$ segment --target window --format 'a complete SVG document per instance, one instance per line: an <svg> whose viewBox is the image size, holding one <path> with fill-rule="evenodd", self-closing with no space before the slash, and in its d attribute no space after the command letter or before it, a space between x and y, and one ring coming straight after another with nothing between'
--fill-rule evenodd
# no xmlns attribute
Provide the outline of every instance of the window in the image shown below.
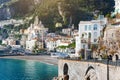
<svg viewBox="0 0 120 80"><path fill-rule="evenodd" d="M87 25L85 25L85 32L87 29Z"/></svg>
<svg viewBox="0 0 120 80"><path fill-rule="evenodd" d="M84 36L84 34L82 34L82 39Z"/></svg>
<svg viewBox="0 0 120 80"><path fill-rule="evenodd" d="M83 45L83 49L85 49L85 45Z"/></svg>
<svg viewBox="0 0 120 80"><path fill-rule="evenodd" d="M90 32L88 37L91 38L91 34Z"/></svg>
<svg viewBox="0 0 120 80"><path fill-rule="evenodd" d="M97 32L94 32L94 37L97 37Z"/></svg>
<svg viewBox="0 0 120 80"><path fill-rule="evenodd" d="M94 39L94 42L97 42L97 39Z"/></svg>
<svg viewBox="0 0 120 80"><path fill-rule="evenodd" d="M112 38L114 36L113 32L112 34Z"/></svg>
<svg viewBox="0 0 120 80"><path fill-rule="evenodd" d="M97 24L94 24L94 26L93 30L97 30Z"/></svg>
<svg viewBox="0 0 120 80"><path fill-rule="evenodd" d="M89 30L91 30L91 25L89 25Z"/></svg>
<svg viewBox="0 0 120 80"><path fill-rule="evenodd" d="M89 45L88 43L88 49L92 48L91 47L90 43Z"/></svg>

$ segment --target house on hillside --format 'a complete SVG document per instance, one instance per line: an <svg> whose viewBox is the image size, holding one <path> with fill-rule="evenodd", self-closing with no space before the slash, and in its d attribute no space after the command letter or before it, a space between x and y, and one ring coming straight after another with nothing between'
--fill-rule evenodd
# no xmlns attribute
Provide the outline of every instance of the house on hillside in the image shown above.
<svg viewBox="0 0 120 80"><path fill-rule="evenodd" d="M80 21L79 25L79 29L78 36L76 38L76 50L75 48L76 52L76 56L78 56L80 54L81 50L85 49L84 50L84 54L85 52L84 56L88 56L88 58L91 54L90 55L91 49L91 45L97 45L98 43L98 38L102 35L102 31L105 26L107 23L106 19L107 20L108 19L103 18L99 18L98 20L84 21Z"/></svg>
<svg viewBox="0 0 120 80"><path fill-rule="evenodd" d="M115 22L113 25L109 26L105 29L103 40L105 48L106 51L105 51L107 55L109 55L114 56L114 55L118 56L119 59L120 57L120 26L118 25L118 21L117 24Z"/></svg>
<svg viewBox="0 0 120 80"><path fill-rule="evenodd" d="M37 45L39 49L44 48L44 43L45 37L48 31L48 28L45 28L41 21L39 23L39 21L38 17L36 17L33 25L32 23L31 26L26 30L25 30L24 34L28 35L26 43L26 49L31 50L32 51L35 45L36 45ZM37 43L38 44L36 44L36 43Z"/></svg>

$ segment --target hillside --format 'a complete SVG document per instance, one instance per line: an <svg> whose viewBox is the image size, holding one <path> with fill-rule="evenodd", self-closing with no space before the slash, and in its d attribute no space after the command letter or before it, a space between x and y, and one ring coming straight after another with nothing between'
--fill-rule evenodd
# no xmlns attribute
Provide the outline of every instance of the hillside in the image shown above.
<svg viewBox="0 0 120 80"><path fill-rule="evenodd" d="M9 5L9 6L13 12L12 13L12 17L14 18L18 18L18 19L22 17L26 17L27 14L31 14L31 13L34 8L34 1L32 0L19 0L15 2Z"/></svg>
<svg viewBox="0 0 120 80"><path fill-rule="evenodd" d="M58 22L63 24L64 25L68 25L75 24L75 26L77 26L80 20L90 20L96 17L97 17L98 14L105 14L103 15L110 14L114 9L114 0L42 0L41 4L36 6L34 14L39 16L39 17L43 22L45 25L46 26L50 27L51 25L51 27L56 26L54 25Z"/></svg>
<svg viewBox="0 0 120 80"><path fill-rule="evenodd" d="M40 20L42 21L45 26L50 28L51 30L55 31L55 24L57 23L61 23L65 26L67 26L73 24L77 27L78 24L80 20L90 20L97 17L99 15L97 14L102 14L106 15L112 13L110 12L114 10L114 0L16 0L12 0L13 3L9 2L8 5L9 3L8 7L10 8L12 18L17 18L17 19L21 18L25 18L27 16L31 16L31 15L35 16L38 15ZM3 0L5 1L7 0Z"/></svg>
<svg viewBox="0 0 120 80"><path fill-rule="evenodd" d="M0 4L2 4L9 1L11 0L0 0Z"/></svg>

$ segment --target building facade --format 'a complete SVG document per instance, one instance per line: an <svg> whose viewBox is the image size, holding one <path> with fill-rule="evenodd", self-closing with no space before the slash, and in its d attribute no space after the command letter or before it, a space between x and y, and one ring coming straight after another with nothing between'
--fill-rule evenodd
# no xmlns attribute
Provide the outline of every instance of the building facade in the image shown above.
<svg viewBox="0 0 120 80"><path fill-rule="evenodd" d="M50 51L54 51L58 46L58 42L59 42L57 38L49 38L45 40L47 50Z"/></svg>
<svg viewBox="0 0 120 80"><path fill-rule="evenodd" d="M48 31L48 28L45 28L41 21L39 22L39 20L38 17L35 18L34 24L31 24L31 26L27 30L25 30L24 34L25 34L29 36L27 37L27 41L26 41L26 49L33 50L34 46L37 45L39 48L43 48L44 47L43 44L44 44L44 40L46 35ZM37 44L36 44L37 43ZM42 44L42 45L41 45Z"/></svg>
<svg viewBox="0 0 120 80"><path fill-rule="evenodd" d="M120 13L120 0L114 0L115 2L115 14L118 13Z"/></svg>
<svg viewBox="0 0 120 80"><path fill-rule="evenodd" d="M90 52L91 48L92 43L93 45L96 44L94 45L98 44L98 39L100 36L101 34L102 36L102 31L105 26L106 22L107 23L106 19L102 18L104 19L95 20L87 21L80 21L79 25L79 29L78 36L76 38L76 55L78 55L80 53L81 49L89 50Z"/></svg>
<svg viewBox="0 0 120 80"><path fill-rule="evenodd" d="M109 55L114 56L118 56L119 59L120 57L120 27L108 26L105 31L104 33L104 37L103 40L106 51L106 54Z"/></svg>

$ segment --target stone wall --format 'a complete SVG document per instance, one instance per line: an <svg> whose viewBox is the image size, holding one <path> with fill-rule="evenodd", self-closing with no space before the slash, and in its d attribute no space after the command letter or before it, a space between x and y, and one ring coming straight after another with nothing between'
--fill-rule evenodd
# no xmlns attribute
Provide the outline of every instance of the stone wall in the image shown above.
<svg viewBox="0 0 120 80"><path fill-rule="evenodd" d="M90 62L77 61L67 60L61 60L63 59L59 60L59 66L58 64L59 68L59 76L62 76L62 78L64 74L69 76L69 79L67 80L120 80L120 67L116 66L113 66L100 63Z"/></svg>

